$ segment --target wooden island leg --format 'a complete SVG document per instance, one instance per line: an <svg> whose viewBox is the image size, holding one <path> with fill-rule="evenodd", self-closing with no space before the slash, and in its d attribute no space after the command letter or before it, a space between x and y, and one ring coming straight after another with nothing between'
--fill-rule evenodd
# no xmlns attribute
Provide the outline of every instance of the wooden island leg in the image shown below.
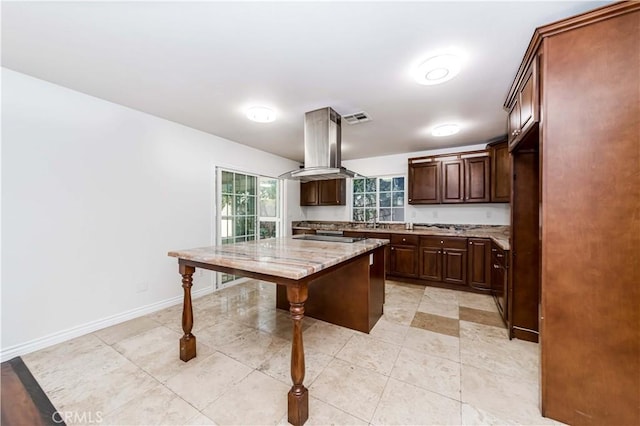
<svg viewBox="0 0 640 426"><path fill-rule="evenodd" d="M191 296L191 290L193 279L193 274L195 271L195 267L180 264L179 267L180 274L182 275L182 286L184 290L184 294L182 320L182 327L185 335L180 340L180 359L185 362L186 362L195 357L196 357L196 337L191 332L193 325L193 316Z"/></svg>
<svg viewBox="0 0 640 426"><path fill-rule="evenodd" d="M302 331L302 322L304 315L304 303L307 299L308 293L308 288L306 283L303 284L287 285L287 297L290 304L290 311L293 324L293 334L291 358L291 374L293 385L288 394L288 422L296 426L300 426L304 424L308 418L308 390L304 387L303 382L305 374L305 364Z"/></svg>

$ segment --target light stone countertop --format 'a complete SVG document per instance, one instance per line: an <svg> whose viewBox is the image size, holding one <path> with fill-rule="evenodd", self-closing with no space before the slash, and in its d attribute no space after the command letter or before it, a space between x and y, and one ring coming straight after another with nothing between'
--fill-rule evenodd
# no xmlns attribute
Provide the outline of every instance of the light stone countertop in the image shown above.
<svg viewBox="0 0 640 426"><path fill-rule="evenodd" d="M373 239L367 239L351 243L315 241L296 239L288 237L268 239L216 246L170 251L169 256L216 266L220 266L296 280L303 278L338 264L379 247L388 244L389 240Z"/></svg>
<svg viewBox="0 0 640 426"><path fill-rule="evenodd" d="M417 226L412 230L407 230L395 225L389 228L380 227L376 228L357 227L345 226L341 223L337 223L333 225L326 224L310 223L309 226L298 226L294 224L292 229L312 229L317 231L330 230L369 233L381 233L411 235L426 236L444 236L470 238L483 238L490 239L495 242L498 246L504 250L510 250L510 245L508 227L504 226L485 226L481 225L473 226L465 226L465 229L451 229L434 226L425 226L421 225Z"/></svg>

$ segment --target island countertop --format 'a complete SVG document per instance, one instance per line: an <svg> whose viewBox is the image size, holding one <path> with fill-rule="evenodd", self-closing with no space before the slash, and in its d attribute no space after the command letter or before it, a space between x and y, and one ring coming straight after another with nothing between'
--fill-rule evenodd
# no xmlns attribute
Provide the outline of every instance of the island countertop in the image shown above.
<svg viewBox="0 0 640 426"><path fill-rule="evenodd" d="M297 239L290 237L280 237L276 238L191 249L169 251L169 256L201 263L243 270L268 275L297 280L308 276L385 245L389 240L373 239L367 239L350 243L315 241Z"/></svg>

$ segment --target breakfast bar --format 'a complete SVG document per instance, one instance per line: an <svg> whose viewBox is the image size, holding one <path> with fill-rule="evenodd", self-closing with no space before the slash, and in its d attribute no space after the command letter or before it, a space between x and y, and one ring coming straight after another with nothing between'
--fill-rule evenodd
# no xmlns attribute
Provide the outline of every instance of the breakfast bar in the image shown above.
<svg viewBox="0 0 640 426"><path fill-rule="evenodd" d="M167 255L178 258L184 292L182 326L184 334L180 341L180 359L186 362L196 356L196 337L191 333L194 322L191 295L194 270L200 268L268 281L278 285L279 302L277 307L282 307L282 298L286 295L293 324L293 333L291 359L291 376L293 384L288 393L288 421L295 425L303 425L308 417L308 391L303 384L305 370L302 325L307 300L313 317L368 333L381 315L384 298L384 280L385 246L389 240L374 239L318 241L292 237L281 237L270 239L191 249L170 251Z"/></svg>

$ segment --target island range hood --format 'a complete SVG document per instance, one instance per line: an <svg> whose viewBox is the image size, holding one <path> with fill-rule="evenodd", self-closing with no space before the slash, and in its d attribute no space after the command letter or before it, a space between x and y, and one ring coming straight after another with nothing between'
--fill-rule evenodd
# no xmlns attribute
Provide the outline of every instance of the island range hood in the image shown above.
<svg viewBox="0 0 640 426"><path fill-rule="evenodd" d="M352 178L360 175L341 166L341 116L329 107L305 113L304 130L304 167L282 174L278 178L298 180L304 182L316 180Z"/></svg>

